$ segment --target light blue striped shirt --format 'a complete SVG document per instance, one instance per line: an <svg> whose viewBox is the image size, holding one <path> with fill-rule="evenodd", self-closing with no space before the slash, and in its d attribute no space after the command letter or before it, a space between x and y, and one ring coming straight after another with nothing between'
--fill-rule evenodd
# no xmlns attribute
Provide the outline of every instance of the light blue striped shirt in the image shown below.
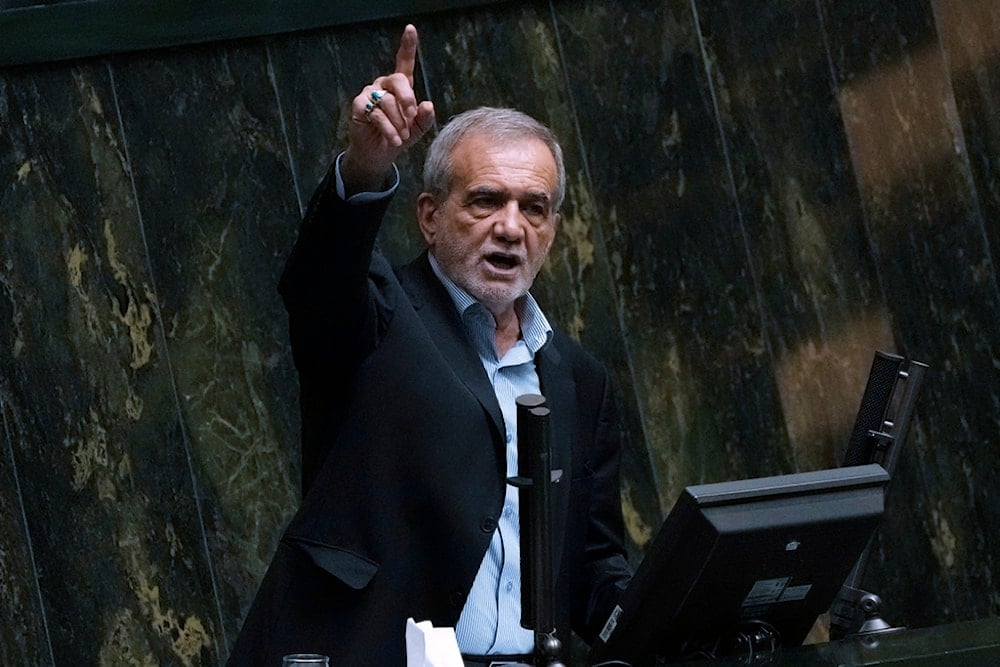
<svg viewBox="0 0 1000 667"><path fill-rule="evenodd" d="M478 654L503 653L531 653L534 647L533 632L520 626L521 610L520 580L521 568L517 489L508 483L503 508L498 524L470 592L456 628L458 644L463 653ZM521 328L521 337L502 358L498 358L495 343L495 320L489 311L444 274L433 255L429 254L431 266L453 300L493 387L503 415L506 437L507 477L517 474L516 398L521 395L541 393L533 356L552 336L552 329L534 298L529 293L515 305Z"/></svg>

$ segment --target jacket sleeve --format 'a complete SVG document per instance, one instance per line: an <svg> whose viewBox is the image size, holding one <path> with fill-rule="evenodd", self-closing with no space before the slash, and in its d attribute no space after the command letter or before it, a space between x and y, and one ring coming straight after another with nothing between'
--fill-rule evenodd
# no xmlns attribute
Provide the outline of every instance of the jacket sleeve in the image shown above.
<svg viewBox="0 0 1000 667"><path fill-rule="evenodd" d="M386 275L389 270L384 259L375 250L376 236L391 197L363 204L346 203L336 192L332 167L313 196L300 226L298 238L288 259L278 287L287 311L293 357L299 376L302 419L302 489L304 494L327 454L327 441L318 434L330 433L350 397L352 381L359 366L375 348L380 330L391 314L391 305L380 290L379 275Z"/></svg>

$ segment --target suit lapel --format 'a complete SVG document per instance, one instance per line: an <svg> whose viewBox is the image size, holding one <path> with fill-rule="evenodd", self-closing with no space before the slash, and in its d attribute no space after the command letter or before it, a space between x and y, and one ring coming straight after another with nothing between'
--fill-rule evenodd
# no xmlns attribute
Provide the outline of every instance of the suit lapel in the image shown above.
<svg viewBox="0 0 1000 667"><path fill-rule="evenodd" d="M447 291L434 274L425 253L399 270L399 278L413 305L443 356L451 362L450 366L491 418L498 434L497 445L503 449L505 429L502 414L493 388L473 347L468 341L463 323ZM554 488L552 511L552 543L553 567L557 568L562 556L572 470L571 439L577 411L575 386L570 369L561 361L561 356L553 342L548 342L535 357L541 388L551 412L549 430L553 467L562 469L564 477ZM500 451L501 461L506 454Z"/></svg>
<svg viewBox="0 0 1000 667"><path fill-rule="evenodd" d="M496 396L474 347L469 343L464 325L447 291L434 274L425 252L412 262L399 270L399 278L421 320L440 351L458 377L488 413L499 435L498 443L503 443L505 431L502 414Z"/></svg>

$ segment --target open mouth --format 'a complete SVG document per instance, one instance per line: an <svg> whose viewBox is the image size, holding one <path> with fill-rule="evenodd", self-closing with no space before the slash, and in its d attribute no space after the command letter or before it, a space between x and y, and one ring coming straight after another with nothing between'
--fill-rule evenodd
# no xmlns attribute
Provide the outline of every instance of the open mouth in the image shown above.
<svg viewBox="0 0 1000 667"><path fill-rule="evenodd" d="M520 265L521 261L519 257L512 255L498 252L496 253L490 253L485 256L486 261L493 267L502 270L510 270L515 268Z"/></svg>

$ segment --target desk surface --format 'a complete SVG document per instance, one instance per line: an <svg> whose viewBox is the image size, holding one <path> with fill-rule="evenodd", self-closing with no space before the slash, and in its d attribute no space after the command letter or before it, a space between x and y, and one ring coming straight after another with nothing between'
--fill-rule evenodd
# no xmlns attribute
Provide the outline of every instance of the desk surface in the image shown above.
<svg viewBox="0 0 1000 667"><path fill-rule="evenodd" d="M782 650L769 658L762 656L751 661L714 661L711 665L800 665L821 666L903 665L960 667L1000 667L1000 616L926 628L904 629L873 635L851 637L839 641Z"/></svg>
<svg viewBox="0 0 1000 667"><path fill-rule="evenodd" d="M848 638L837 642L798 649L804 653L811 649L822 661L817 664L854 665L903 664L910 665L989 665L1000 666L1000 618L988 618L927 628L899 630L887 633Z"/></svg>

